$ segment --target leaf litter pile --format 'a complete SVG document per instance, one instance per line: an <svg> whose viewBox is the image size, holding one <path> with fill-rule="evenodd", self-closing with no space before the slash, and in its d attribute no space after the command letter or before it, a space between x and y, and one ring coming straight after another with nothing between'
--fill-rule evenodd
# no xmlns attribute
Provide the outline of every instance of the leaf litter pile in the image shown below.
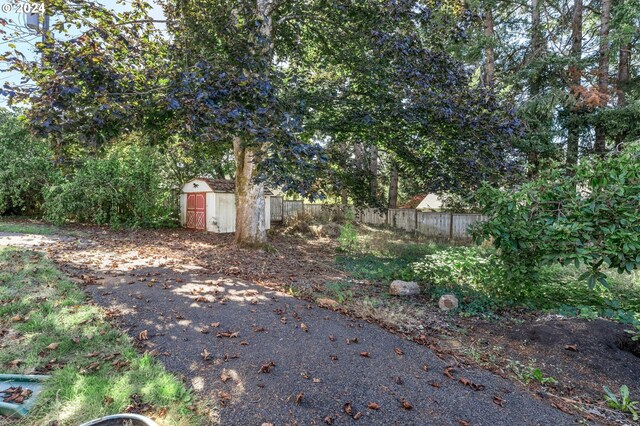
<svg viewBox="0 0 640 426"><path fill-rule="evenodd" d="M72 237L46 246L44 250L62 266L67 263L74 267L73 275L85 284L96 284L97 277L86 271L86 267L108 271L128 271L144 266L170 267L188 264L204 268L211 273L231 276L273 288L282 288L292 285L308 288L345 277L344 272L334 267L334 240L327 238L308 240L299 237L276 234L270 236L270 250L254 250L241 248L233 244L233 235L196 232L182 229L122 231L105 231L99 227L83 226L81 231L86 237ZM149 279L146 285L153 286L155 279ZM85 271L78 274L78 268Z"/></svg>
<svg viewBox="0 0 640 426"><path fill-rule="evenodd" d="M1 391L0 392L3 396L2 397L3 402L8 403L19 404L23 404L25 400L31 397L32 393L31 389L24 388L20 386L14 387L13 386Z"/></svg>

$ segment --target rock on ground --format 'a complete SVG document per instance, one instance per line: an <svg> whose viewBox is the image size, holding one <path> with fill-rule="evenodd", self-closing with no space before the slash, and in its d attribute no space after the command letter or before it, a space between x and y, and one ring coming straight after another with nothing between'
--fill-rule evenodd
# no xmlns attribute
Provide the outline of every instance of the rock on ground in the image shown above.
<svg viewBox="0 0 640 426"><path fill-rule="evenodd" d="M416 282L410 282L399 280L395 280L391 283L389 293L393 295L407 296L420 294L420 288Z"/></svg>

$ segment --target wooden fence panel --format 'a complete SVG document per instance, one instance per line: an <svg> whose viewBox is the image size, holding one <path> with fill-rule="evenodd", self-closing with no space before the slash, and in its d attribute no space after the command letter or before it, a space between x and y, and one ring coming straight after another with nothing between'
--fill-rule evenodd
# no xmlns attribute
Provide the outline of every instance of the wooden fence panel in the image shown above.
<svg viewBox="0 0 640 426"><path fill-rule="evenodd" d="M281 222L283 218L283 209L282 211L283 203L283 198L280 196L270 196L270 216L271 222Z"/></svg>
<svg viewBox="0 0 640 426"><path fill-rule="evenodd" d="M472 237L468 231L468 227L474 223L481 221L486 220L483 215L477 214L453 214L452 239L471 239Z"/></svg>
<svg viewBox="0 0 640 426"><path fill-rule="evenodd" d="M304 209L305 213L313 217L322 221L330 221L336 216L337 210L340 208L336 205L330 204L305 204Z"/></svg>
<svg viewBox="0 0 640 426"><path fill-rule="evenodd" d="M409 232L416 230L416 215L417 211L414 209L388 209L388 222L389 226L395 228L402 229Z"/></svg>
<svg viewBox="0 0 640 426"><path fill-rule="evenodd" d="M429 237L442 238L450 238L451 214L447 213L431 212L417 212L417 232Z"/></svg>
<svg viewBox="0 0 640 426"><path fill-rule="evenodd" d="M304 211L304 205L303 201L293 200L284 200L282 204L282 220L285 222L296 216Z"/></svg>
<svg viewBox="0 0 640 426"><path fill-rule="evenodd" d="M360 222L367 224L374 225L386 225L387 221L387 216L383 213L376 209L372 208L363 209L360 213Z"/></svg>

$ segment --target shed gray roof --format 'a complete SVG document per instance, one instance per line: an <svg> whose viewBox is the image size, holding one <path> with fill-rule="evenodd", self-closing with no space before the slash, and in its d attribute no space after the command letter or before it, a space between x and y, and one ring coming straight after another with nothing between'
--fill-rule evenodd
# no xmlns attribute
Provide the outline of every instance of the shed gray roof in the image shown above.
<svg viewBox="0 0 640 426"><path fill-rule="evenodd" d="M200 177L192 180L196 180L196 179L205 181L214 192L227 193L235 193L235 180L225 179L216 179L204 177ZM269 196L274 195L269 189L265 187L264 190L264 194Z"/></svg>

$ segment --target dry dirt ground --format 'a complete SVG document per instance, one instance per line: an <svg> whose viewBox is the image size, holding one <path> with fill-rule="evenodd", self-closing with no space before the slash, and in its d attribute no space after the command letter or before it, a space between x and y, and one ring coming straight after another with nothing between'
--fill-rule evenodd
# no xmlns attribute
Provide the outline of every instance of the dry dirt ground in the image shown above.
<svg viewBox="0 0 640 426"><path fill-rule="evenodd" d="M334 266L335 244L331 239L306 239L275 234L270 238L274 249L269 252L249 251L232 246L230 236L174 230L116 232L99 228L77 228L74 236L32 236L0 235L0 243L42 249L109 311L139 344L141 350L155 354L169 369L181 375L202 398L216 400L221 409L214 414L223 425L346 424L449 425L570 425L580 421L607 423L594 413L605 413L602 403L590 407L592 413L575 411L574 405L580 402L571 391L525 386L508 377L498 362L491 364L491 351L478 350L476 360L468 348L501 346L501 355L525 361L528 350L546 363L574 376L580 392L583 381L600 388L603 376L592 376L599 361L591 354L595 340L590 328L571 321L530 322L505 328L479 321L455 324L447 333L425 330L417 335L382 328L287 294L289 290L320 288L325 282L345 279L345 274ZM623 353L605 362L620 362L617 374L628 377L627 385L640 383L638 357L620 349ZM621 330L603 321L601 340L611 339ZM451 337L455 327L465 327L465 333ZM477 367L495 365L494 374ZM566 345L576 345L577 352L564 349Z"/></svg>

